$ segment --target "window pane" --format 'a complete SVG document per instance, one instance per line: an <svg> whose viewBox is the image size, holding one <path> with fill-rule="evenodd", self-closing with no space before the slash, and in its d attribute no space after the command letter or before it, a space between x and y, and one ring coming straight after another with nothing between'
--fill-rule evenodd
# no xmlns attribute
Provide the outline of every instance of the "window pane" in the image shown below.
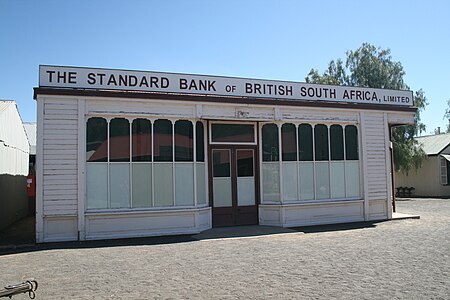
<svg viewBox="0 0 450 300"><path fill-rule="evenodd" d="M328 143L328 130L326 125L320 124L315 126L314 130L315 148L315 160L318 161L328 160L329 158Z"/></svg>
<svg viewBox="0 0 450 300"><path fill-rule="evenodd" d="M278 132L278 128L276 124L267 124L262 127L262 139L263 147L262 145L263 157L263 161L279 161L279 153Z"/></svg>
<svg viewBox="0 0 450 300"><path fill-rule="evenodd" d="M301 124L298 129L299 141L299 160L302 161L313 161L313 143L312 130L312 126L308 124Z"/></svg>
<svg viewBox="0 0 450 300"><path fill-rule="evenodd" d="M360 197L360 177L359 162L357 161L349 161L345 163L345 170L346 192L346 197Z"/></svg>
<svg viewBox="0 0 450 300"><path fill-rule="evenodd" d="M96 117L88 119L87 123L86 132L86 161L93 162L93 161L100 162L107 162L107 123L105 119Z"/></svg>
<svg viewBox="0 0 450 300"><path fill-rule="evenodd" d="M130 168L129 163L120 163L118 164L110 164L110 196L111 208L130 208Z"/></svg>
<svg viewBox="0 0 450 300"><path fill-rule="evenodd" d="M331 159L332 160L343 160L344 158L343 131L342 126L338 125L333 125L330 127Z"/></svg>
<svg viewBox="0 0 450 300"><path fill-rule="evenodd" d="M171 121L162 119L160 120L156 120L154 124L154 149L153 153L154 157L154 161L160 161L158 162L165 161L173 161L172 136L172 125Z"/></svg>
<svg viewBox="0 0 450 300"><path fill-rule="evenodd" d="M186 161L193 162L193 127L192 122L185 120L180 120L175 122L175 161Z"/></svg>
<svg viewBox="0 0 450 300"><path fill-rule="evenodd" d="M110 162L126 162L130 160L130 153L129 120L122 118L113 118L110 123Z"/></svg>
<svg viewBox="0 0 450 300"><path fill-rule="evenodd" d="M134 119L132 125L132 161L151 161L151 124L149 120L143 119Z"/></svg>
<svg viewBox="0 0 450 300"><path fill-rule="evenodd" d="M237 162L237 176L240 177L254 176L253 159L253 150L236 150Z"/></svg>
<svg viewBox="0 0 450 300"><path fill-rule="evenodd" d="M352 125L350 125L345 127L345 138L346 156L346 160L358 160L358 143L357 130L356 126Z"/></svg>
<svg viewBox="0 0 450 300"><path fill-rule="evenodd" d="M267 162L262 164L263 188L263 201L273 201L280 202L280 168L279 163Z"/></svg>
<svg viewBox="0 0 450 300"><path fill-rule="evenodd" d="M86 167L86 191L87 205L87 209L107 208L108 204L107 189L107 163L88 163Z"/></svg>
<svg viewBox="0 0 450 300"><path fill-rule="evenodd" d="M253 177L238 177L237 180L237 205L240 206L246 206L255 205L255 178Z"/></svg>
<svg viewBox="0 0 450 300"><path fill-rule="evenodd" d="M175 164L175 196L176 194L175 204L178 206L187 206L194 205L194 163L183 163L181 164Z"/></svg>
<svg viewBox="0 0 450 300"><path fill-rule="evenodd" d="M230 168L230 151L228 150L213 150L213 177L231 177Z"/></svg>
<svg viewBox="0 0 450 300"><path fill-rule="evenodd" d="M344 198L346 194L345 189L346 189L345 182L345 166L343 161L339 162L331 162L330 169L330 182L331 194L331 198Z"/></svg>
<svg viewBox="0 0 450 300"><path fill-rule="evenodd" d="M154 182L154 205L159 207L166 206L173 206L174 202L173 179L173 163L155 163L153 172Z"/></svg>
<svg viewBox="0 0 450 300"><path fill-rule="evenodd" d="M205 177L206 170L205 163L198 163L196 164L197 172L197 204L205 204L207 203L206 190L206 186L205 182L206 180L206 175Z"/></svg>
<svg viewBox="0 0 450 300"><path fill-rule="evenodd" d="M255 138L254 125L244 124L212 124L211 128L212 130L212 142L226 142L251 143L255 143Z"/></svg>
<svg viewBox="0 0 450 300"><path fill-rule="evenodd" d="M282 164L282 174L283 182L282 180L283 190L283 200L291 201L296 200L298 200L298 181L297 166L297 162L287 162Z"/></svg>
<svg viewBox="0 0 450 300"><path fill-rule="evenodd" d="M198 121L197 123L196 121L196 161L199 162L204 162L204 127L202 122Z"/></svg>
<svg viewBox="0 0 450 300"><path fill-rule="evenodd" d="M296 161L297 159L297 144L296 129L294 124L283 124L281 129L282 147L282 160L285 161Z"/></svg>
<svg viewBox="0 0 450 300"><path fill-rule="evenodd" d="M315 195L314 188L314 163L312 162L301 162L299 168L299 176L300 186L299 184L300 192L300 199L303 200L310 200L314 199Z"/></svg>
<svg viewBox="0 0 450 300"><path fill-rule="evenodd" d="M316 178L316 198L319 199L326 199L330 198L330 176L329 163L327 162L317 162L316 164L315 162Z"/></svg>
<svg viewBox="0 0 450 300"><path fill-rule="evenodd" d="M133 194L132 203L133 207L152 207L152 168L152 164L148 163L137 163L132 165L132 188Z"/></svg>

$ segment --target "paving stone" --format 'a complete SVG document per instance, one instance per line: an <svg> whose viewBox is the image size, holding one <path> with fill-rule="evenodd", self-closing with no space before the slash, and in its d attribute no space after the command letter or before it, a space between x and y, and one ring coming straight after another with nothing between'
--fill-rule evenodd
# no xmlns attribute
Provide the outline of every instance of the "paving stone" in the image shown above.
<svg viewBox="0 0 450 300"><path fill-rule="evenodd" d="M48 246L31 247L7 254L0 254L0 285L12 284L33 277L39 282L36 299L272 299L450 299L450 199L410 199L397 202L398 211L410 214L420 214L420 219L341 225L273 231L263 228L255 234L245 234L241 237L227 238L226 231L209 237L205 235L189 238L181 237L88 243L57 244ZM14 298L27 299L26 294Z"/></svg>

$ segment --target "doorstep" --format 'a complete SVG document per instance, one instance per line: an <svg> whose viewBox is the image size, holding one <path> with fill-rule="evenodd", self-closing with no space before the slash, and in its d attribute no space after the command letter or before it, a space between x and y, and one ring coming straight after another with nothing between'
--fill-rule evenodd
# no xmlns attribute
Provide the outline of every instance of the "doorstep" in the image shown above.
<svg viewBox="0 0 450 300"><path fill-rule="evenodd" d="M392 220L396 220L411 219L420 219L420 215L409 214L394 212L392 214Z"/></svg>

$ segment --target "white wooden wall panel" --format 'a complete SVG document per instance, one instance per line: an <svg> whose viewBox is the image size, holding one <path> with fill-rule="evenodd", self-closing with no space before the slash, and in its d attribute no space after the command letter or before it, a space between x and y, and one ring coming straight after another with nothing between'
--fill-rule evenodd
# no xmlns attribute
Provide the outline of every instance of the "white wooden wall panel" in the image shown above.
<svg viewBox="0 0 450 300"><path fill-rule="evenodd" d="M358 118L358 113L355 111L345 111L341 110L337 111L332 109L321 109L307 108L303 107L299 109L294 109L291 107L287 107L282 109L282 114L283 120L299 120L307 122L315 123L344 122L357 122Z"/></svg>
<svg viewBox="0 0 450 300"><path fill-rule="evenodd" d="M390 124L406 124L404 125L410 124L414 124L414 114L413 114L409 112L389 112L387 115L389 125Z"/></svg>
<svg viewBox="0 0 450 300"><path fill-rule="evenodd" d="M363 122L366 145L365 150L366 151L364 159L366 160L365 180L367 181L367 192L368 202L369 202L367 215L369 219L382 219L388 217L387 207L386 203L389 196L388 192L389 170L387 170L387 160L389 160L389 154L386 150L387 148L386 141L385 130L388 125L385 121L383 113L371 112L364 112Z"/></svg>
<svg viewBox="0 0 450 300"><path fill-rule="evenodd" d="M44 102L43 113L43 153L41 154L43 158L43 210L44 216L73 215L77 215L78 199L78 182L77 178L78 168L78 125L77 121L78 115L78 101L75 99L64 99L46 98ZM49 222L46 227L49 231L53 223Z"/></svg>
<svg viewBox="0 0 450 300"><path fill-rule="evenodd" d="M193 118L195 115L195 104L183 103L177 102L176 104L172 101L159 102L159 100L146 100L138 101L134 99L122 99L118 100L109 98L105 101L97 100L91 100L87 97L86 106L86 114L94 114L126 115L164 117L164 116L169 117L173 116L189 118Z"/></svg>

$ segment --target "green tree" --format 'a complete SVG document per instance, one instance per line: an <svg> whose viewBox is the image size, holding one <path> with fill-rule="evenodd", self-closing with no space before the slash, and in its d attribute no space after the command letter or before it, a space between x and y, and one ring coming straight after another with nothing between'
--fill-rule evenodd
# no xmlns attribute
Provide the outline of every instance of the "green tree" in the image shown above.
<svg viewBox="0 0 450 300"><path fill-rule="evenodd" d="M444 115L444 119L447 119L448 122L447 127L447 133L450 133L450 97L447 101L447 104L448 106L446 110Z"/></svg>
<svg viewBox="0 0 450 300"><path fill-rule="evenodd" d="M309 83L316 83L355 86L377 88L409 90L403 79L405 73L400 62L393 61L391 55L390 49L384 49L378 48L368 43L363 43L361 47L354 51L351 50L346 52L346 61L344 66L342 59L332 60L329 64L327 70L321 75L317 69L311 69L305 80ZM394 165L395 171L406 173L412 169L416 169L420 167L423 160L426 156L420 144L413 138L425 130L425 126L420 119L420 113L428 103L426 98L422 89L415 92L414 99L414 105L418 108L413 125L395 127L392 131L392 139L394 150ZM447 114L450 116L450 103Z"/></svg>

